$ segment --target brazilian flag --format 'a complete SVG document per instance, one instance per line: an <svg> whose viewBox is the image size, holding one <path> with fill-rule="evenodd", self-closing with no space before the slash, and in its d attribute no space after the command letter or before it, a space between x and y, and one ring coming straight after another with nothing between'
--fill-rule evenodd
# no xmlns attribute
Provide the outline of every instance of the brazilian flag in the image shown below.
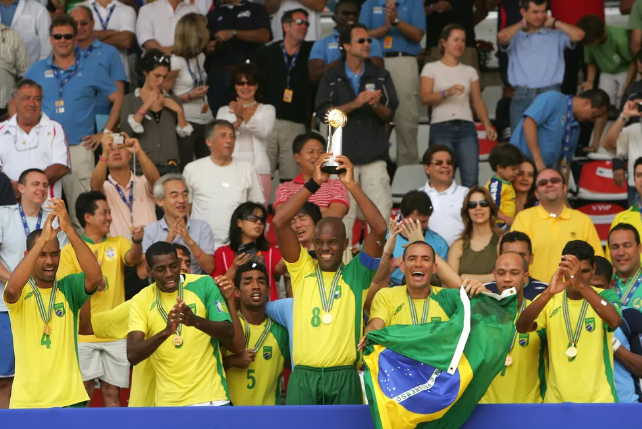
<svg viewBox="0 0 642 429"><path fill-rule="evenodd" d="M445 289L433 298L438 302L440 293L459 293L460 299L454 299L456 307L448 322L413 325L396 325L368 333L364 357L364 380L371 413L377 429L442 428L458 428L464 423L495 377L504 366L505 359L514 331L514 320L517 309L517 301L514 289L505 291L501 296L483 293L472 299L468 298L463 289L459 291Z"/></svg>

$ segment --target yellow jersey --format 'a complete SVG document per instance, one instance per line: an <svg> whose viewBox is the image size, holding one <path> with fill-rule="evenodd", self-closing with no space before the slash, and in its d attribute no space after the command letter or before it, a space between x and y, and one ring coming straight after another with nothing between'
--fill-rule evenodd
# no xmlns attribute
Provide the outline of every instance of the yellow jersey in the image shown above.
<svg viewBox="0 0 642 429"><path fill-rule="evenodd" d="M270 328L264 341L256 353L255 360L246 368L229 367L226 371L226 376L231 400L234 405L239 406L281 405L281 398L280 381L285 362L289 362L289 346L287 330L282 326L272 321ZM267 327L268 318L260 325L254 325L247 323L241 318L244 334L250 333L248 341L249 348L254 348ZM232 356L231 352L224 350L225 356Z"/></svg>
<svg viewBox="0 0 642 429"><path fill-rule="evenodd" d="M333 304L329 314L332 318L331 323L323 323L324 313L316 273L317 263L302 246L299 258L295 263L286 263L290 275L294 299L293 304L293 358L295 366L302 365L317 368L328 368L340 366L355 366L358 362L357 345L363 330L363 306L369 287L378 267L379 259L370 257L363 251L344 267L335 291ZM329 295L335 272L322 272L326 296Z"/></svg>
<svg viewBox="0 0 642 429"><path fill-rule="evenodd" d="M370 313L370 320L377 318L383 321L386 327L393 325L412 325L413 323L409 306L409 298L406 285L380 289L376 294L372 302ZM428 300L428 313L426 319L426 323L435 322L449 321L449 316L436 299L436 295L444 289L436 286L430 286L431 290ZM417 321L421 323L425 303L426 299L412 299ZM455 290L458 294L460 290Z"/></svg>
<svg viewBox="0 0 642 429"><path fill-rule="evenodd" d="M529 271L531 277L548 282L559 267L563 250L568 241L575 240L582 240L587 242L594 248L596 256L604 256L604 252L597 232L589 216L577 210L565 207L559 216L553 218L541 205L524 210L517 214L510 231L522 231L531 238L533 253L533 262L530 266Z"/></svg>
<svg viewBox="0 0 642 429"><path fill-rule="evenodd" d="M6 303L8 310L14 342L15 364L15 374L9 408L40 408L63 407L80 403L89 400L82 379L78 362L77 343L78 322L80 309L89 297L85 290L85 274L73 274L58 280L53 310L49 324L52 334L46 335L43 331L45 324L40 314L34 293L29 283L25 286L18 301L14 303ZM38 287L46 312L48 313L53 288L43 289Z"/></svg>
<svg viewBox="0 0 642 429"><path fill-rule="evenodd" d="M613 361L612 342L613 332L589 304L585 316L580 326L581 332L577 346L577 355L571 362L565 353L570 346L562 304L567 294L558 293L549 301L536 320L536 330L544 330L548 347L548 359L549 365L544 403L574 402L579 403L609 403L618 402L613 376ZM570 324L575 334L576 327L584 300L575 300L567 299ZM605 290L592 287L606 301L612 303L621 315L620 299L614 290Z"/></svg>
<svg viewBox="0 0 642 429"><path fill-rule="evenodd" d="M523 334L516 332L514 338L511 351L507 354L512 360L511 365L505 366L492 382L486 393L479 403L484 404L515 403L542 403L546 389L546 334L544 329L540 328L538 323L538 330ZM531 301L524 299L525 307L529 306ZM518 312L516 320L520 317Z"/></svg>
<svg viewBox="0 0 642 429"><path fill-rule="evenodd" d="M131 301L127 301L111 310L96 314L92 314L91 320L94 334L97 338L110 340L125 339L128 333L129 313ZM155 372L148 358L133 367L128 407L153 407L155 404Z"/></svg>
<svg viewBox="0 0 642 429"><path fill-rule="evenodd" d="M92 251L97 253L103 276L106 282L105 290L95 292L91 300L92 314L108 311L125 302L124 276L125 258L131 247L131 243L122 236L112 237L107 235L101 243L96 243L82 234L83 239ZM82 272L75 252L70 243L62 248L60 259L60 263L57 275L58 279L62 278L68 275ZM95 335L90 336L79 335L79 342L104 342L110 340L102 339L97 339Z"/></svg>
<svg viewBox="0 0 642 429"><path fill-rule="evenodd" d="M151 363L155 373L156 385L155 406L182 406L214 401L229 401L227 388L218 341L194 327L182 326L183 344L176 347L172 341L173 335L162 344L148 359ZM212 321L232 323L227 307L218 287L210 276L183 274L183 301L191 308L195 315ZM154 283L144 289L131 299L129 322L129 332L142 331L147 339L166 329L167 324L157 307L157 287ZM160 292L160 300L164 310L168 313L176 302L178 291L170 293Z"/></svg>
<svg viewBox="0 0 642 429"><path fill-rule="evenodd" d="M642 212L641 214L640 209L636 204L628 209L619 213L615 215L614 221L611 223L610 230L611 230L617 225L623 223L627 223L633 226L642 237ZM606 258L611 262L610 251L609 247L607 244L606 249ZM640 258L642 262L642 254Z"/></svg>
<svg viewBox="0 0 642 429"><path fill-rule="evenodd" d="M514 218L516 213L516 194L512 183L501 179L494 175L493 175L486 184L485 186L489 191L496 206L499 211L506 216ZM496 223L501 226L507 225L502 220L497 219Z"/></svg>

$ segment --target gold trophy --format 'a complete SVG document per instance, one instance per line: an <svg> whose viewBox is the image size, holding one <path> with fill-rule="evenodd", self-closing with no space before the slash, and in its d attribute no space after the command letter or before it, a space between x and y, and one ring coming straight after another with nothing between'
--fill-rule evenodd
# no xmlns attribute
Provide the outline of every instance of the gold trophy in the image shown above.
<svg viewBox="0 0 642 429"><path fill-rule="evenodd" d="M321 168L323 172L331 174L337 174L344 169L339 168L339 164L335 161L335 155L342 155L342 129L347 122L347 115L342 111L338 109L332 109L327 112L325 119L328 124L328 135L326 152L332 152L333 154L332 159L324 163Z"/></svg>

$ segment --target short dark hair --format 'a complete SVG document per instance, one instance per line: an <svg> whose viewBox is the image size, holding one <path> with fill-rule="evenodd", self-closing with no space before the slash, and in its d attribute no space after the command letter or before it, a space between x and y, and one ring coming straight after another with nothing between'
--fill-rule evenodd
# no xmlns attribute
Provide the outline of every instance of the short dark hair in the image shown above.
<svg viewBox="0 0 642 429"><path fill-rule="evenodd" d="M260 79L260 72L256 64L249 63L243 63L233 67L231 75L232 89L232 95L234 100L238 95L236 91L236 82L239 82L241 78L245 78L248 82L259 85ZM257 85L257 89L255 97L258 101L262 98L262 94L261 87Z"/></svg>
<svg viewBox="0 0 642 429"><path fill-rule="evenodd" d="M613 276L613 267L611 263L605 258L600 256L595 256L595 264L596 268L595 270L594 277L598 275L603 277L610 281Z"/></svg>
<svg viewBox="0 0 642 429"><path fill-rule="evenodd" d="M292 148L293 154L300 154L302 150L306 143L310 140L316 140L321 143L325 149L327 143L324 137L318 133L311 131L304 133L299 135L295 137L292 144Z"/></svg>
<svg viewBox="0 0 642 429"><path fill-rule="evenodd" d="M338 13L337 12L341 6L346 5L353 5L357 7L357 10L360 10L360 5L354 0L339 0L335 5L334 9L334 13Z"/></svg>
<svg viewBox="0 0 642 429"><path fill-rule="evenodd" d="M33 87L38 89L44 97L44 93L42 87L42 86L32 79L25 78L23 79L22 79L17 83L15 88L12 94L13 98L17 98L17 95L18 91L25 87Z"/></svg>
<svg viewBox="0 0 642 429"><path fill-rule="evenodd" d="M634 176L635 174L635 172L638 166L641 165L642 165L642 157L638 157L635 161L633 171Z"/></svg>
<svg viewBox="0 0 642 429"><path fill-rule="evenodd" d="M523 242L527 244L529 253L532 254L532 243L528 235L520 231L512 231L503 235L500 240L499 251L500 255L503 254L503 247L504 243Z"/></svg>
<svg viewBox="0 0 642 429"><path fill-rule="evenodd" d="M506 168L512 166L519 166L524 160L524 156L519 148L509 143L498 143L490 152L488 160L492 170L496 172L498 167Z"/></svg>
<svg viewBox="0 0 642 429"><path fill-rule="evenodd" d="M546 0L520 0L520 8L525 9L523 10L528 10L530 6L530 3L533 3L538 6L546 3Z"/></svg>
<svg viewBox="0 0 642 429"><path fill-rule="evenodd" d="M171 70L170 57L166 55L161 51L157 49L151 49L144 54L141 60L141 68L143 72L149 73L154 70L158 67L166 67L170 72Z"/></svg>
<svg viewBox="0 0 642 429"><path fill-rule="evenodd" d="M595 43L600 41L604 36L605 30L605 23L597 16L593 14L589 14L580 19L577 23L577 25L580 29L584 31L585 35L582 42L587 45L591 45Z"/></svg>
<svg viewBox="0 0 642 429"><path fill-rule="evenodd" d="M431 216L433 212L433 206L430 197L425 192L417 190L410 191L404 195L400 204L400 210L403 217L405 218L412 214L416 210L420 215Z"/></svg>
<svg viewBox="0 0 642 429"><path fill-rule="evenodd" d="M436 153L441 152L446 152L450 155L454 165L456 161L454 151L449 147L445 145L438 144L429 147L424 154L422 160L423 165L430 165L432 158Z"/></svg>
<svg viewBox="0 0 642 429"><path fill-rule="evenodd" d="M610 99L608 95L605 91L601 89L596 88L586 91L579 94L578 97L582 99L587 99L591 101L591 108L608 108L610 103Z"/></svg>
<svg viewBox="0 0 642 429"><path fill-rule="evenodd" d="M184 253L188 258L189 259L191 259L191 252L188 247L178 243L172 243L175 249Z"/></svg>
<svg viewBox="0 0 642 429"><path fill-rule="evenodd" d="M234 132L236 131L232 123L226 120L222 119L214 119L214 121L210 124L208 129L207 138L209 139L213 138L215 128L221 126L222 126L227 128Z"/></svg>
<svg viewBox="0 0 642 429"><path fill-rule="evenodd" d="M27 236L26 243L26 250L29 251L34 247L37 241L41 235L42 233L42 229L37 229L33 231ZM57 240L57 236L55 239Z"/></svg>
<svg viewBox="0 0 642 429"><path fill-rule="evenodd" d="M285 12L281 18L281 24L282 26L287 23L293 21L293 15L297 13L301 13L305 15L307 19L309 16L309 14L307 10L302 8L297 8Z"/></svg>
<svg viewBox="0 0 642 429"><path fill-rule="evenodd" d="M607 240L607 245L611 246L610 245L610 238L611 234L615 231L621 230L626 231L631 231L634 235L636 244L639 245L641 242L640 235L637 229L632 225L628 223L620 223L616 225L609 231L609 232Z"/></svg>
<svg viewBox="0 0 642 429"><path fill-rule="evenodd" d="M145 258L148 265L150 269L154 267L154 257L157 256L168 255L173 254L178 258L175 246L171 243L163 241L159 241L154 243L146 250L145 254Z"/></svg>
<svg viewBox="0 0 642 429"><path fill-rule="evenodd" d="M26 180L28 175L35 172L38 173L42 174L46 176L46 174L43 170L36 168L31 168L24 170L20 175L18 181L21 185L26 185Z"/></svg>
<svg viewBox="0 0 642 429"><path fill-rule="evenodd" d="M430 248L433 258L433 262L435 262L435 253L434 249L431 245L424 241L415 241L413 242L408 244L405 248L403 253L402 260L405 261L407 252L410 247L418 245L424 245Z"/></svg>
<svg viewBox="0 0 642 429"><path fill-rule="evenodd" d="M77 25L75 21L71 16L64 14L55 15L50 24L49 31L50 36L53 35L54 28L57 27L68 26L72 27L74 36L76 35L78 30Z"/></svg>
<svg viewBox="0 0 642 429"><path fill-rule="evenodd" d="M85 228L86 222L84 218L85 214L94 215L98 207L97 205L97 201L107 201L105 194L99 191L89 191L80 194L77 198L75 204L76 217L81 227Z"/></svg>
<svg viewBox="0 0 642 429"><path fill-rule="evenodd" d="M242 279L242 275L247 272L255 270L260 271L266 278L268 289L270 286L270 281L268 273L265 265L259 262L254 261L250 261L240 266L236 272L234 282L235 287L240 289L240 283Z"/></svg>
<svg viewBox="0 0 642 429"><path fill-rule="evenodd" d="M308 200L297 214L304 214L310 216L312 219L315 226L323 217L319 206L309 201Z"/></svg>
<svg viewBox="0 0 642 429"><path fill-rule="evenodd" d="M594 265L595 261L595 252L592 246L585 241L581 240L572 240L567 243L562 252L561 256L566 255L572 255L576 256L579 261L588 261L590 265Z"/></svg>
<svg viewBox="0 0 642 429"><path fill-rule="evenodd" d="M228 241L232 250L236 253L238 251L242 241L242 230L238 225L238 220L242 220L247 216L251 215L256 210L260 210L265 220L267 221L268 212L263 205L253 202L246 202L239 205L234 211L231 217L228 235ZM260 251L265 251L269 249L270 245L265 236L265 227L263 233L256 240L256 248Z"/></svg>
<svg viewBox="0 0 642 429"><path fill-rule="evenodd" d="M352 31L355 29L364 29L367 33L368 29L364 24L360 23L356 23L352 25L349 25L342 29L340 33L339 44L343 50L343 44L351 44L352 38Z"/></svg>

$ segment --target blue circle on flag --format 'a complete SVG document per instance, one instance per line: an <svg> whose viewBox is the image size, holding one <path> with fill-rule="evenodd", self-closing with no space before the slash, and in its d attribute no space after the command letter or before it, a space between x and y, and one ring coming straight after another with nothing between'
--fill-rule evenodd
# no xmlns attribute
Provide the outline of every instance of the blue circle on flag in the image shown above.
<svg viewBox="0 0 642 429"><path fill-rule="evenodd" d="M59 309L55 311L55 313L58 317L62 317L63 315L63 310Z"/></svg>
<svg viewBox="0 0 642 429"><path fill-rule="evenodd" d="M384 395L393 400L409 411L418 414L432 414L443 410L454 403L459 393L461 383L459 369L452 376L444 371L436 374L436 369L429 365L401 355L389 349L386 349L379 354L379 367L378 380L379 386Z"/></svg>

